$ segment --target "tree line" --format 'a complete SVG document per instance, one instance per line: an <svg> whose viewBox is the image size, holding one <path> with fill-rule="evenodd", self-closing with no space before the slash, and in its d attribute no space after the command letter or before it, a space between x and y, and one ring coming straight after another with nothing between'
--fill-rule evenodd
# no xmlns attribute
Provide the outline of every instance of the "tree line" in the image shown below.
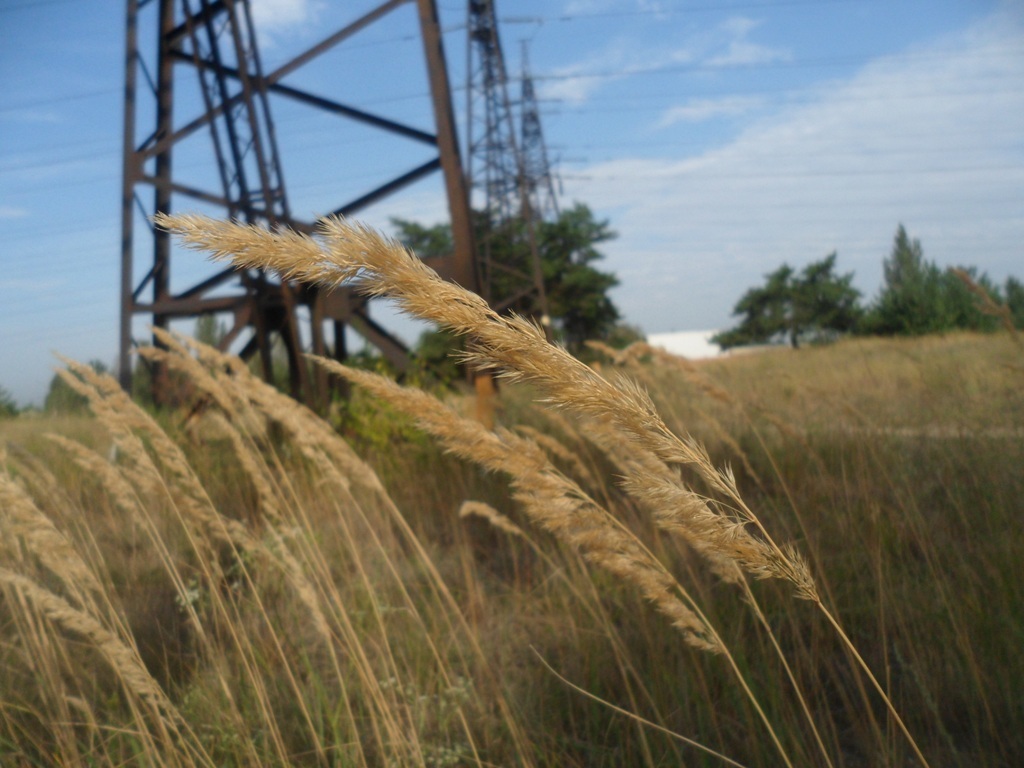
<svg viewBox="0 0 1024 768"><path fill-rule="evenodd" d="M606 219L597 219L587 205L578 202L558 212L554 219L534 221L536 244L551 327L555 340L577 356L587 355L586 340L599 339L618 347L643 338L642 332L624 322L608 292L620 283L615 274L599 269L599 262L605 258L597 246L618 236ZM475 213L473 223L478 246L487 241L491 260L498 264L521 264L528 253L527 237L524 221L517 219L501 223L490 221L485 213ZM436 379L451 381L461 377L452 355L463 342L445 331L427 331L420 338L413 351L420 366ZM445 223L427 226L405 219L393 218L391 222L400 241L422 258L446 256L454 250L450 225ZM492 303L499 303L509 311L538 321L544 313L535 292L522 292L522 278L507 277L504 269L493 269L490 288Z"/></svg>
<svg viewBox="0 0 1024 768"><path fill-rule="evenodd" d="M925 259L920 241L910 238L902 225L898 226L891 253L883 262L883 286L874 300L866 304L853 284L853 273L837 274L835 252L798 270L785 263L765 277L765 283L748 290L735 305L733 315L740 318L738 324L712 338L724 348L784 342L794 346L829 341L844 335L919 335L961 330L993 331L1002 324L1024 329L1024 284L1010 276L1001 287L974 268L944 269ZM556 340L577 355L586 354L585 341L596 338L619 348L643 337L641 331L625 323L608 292L619 283L615 274L597 268L603 257L597 246L616 237L607 220L597 219L586 205L579 203L561 211L554 220L538 222L536 235L549 311ZM449 224L428 226L396 218L392 222L401 241L424 258L450 254L453 242ZM422 335L414 350L418 362L441 380L459 376L449 356L457 341L444 333L429 331ZM500 261L523 247L524 234L518 222L498 232L480 216L475 222L478 238L490 237L494 258ZM84 400L55 375L43 409L49 412L74 412L84 409ZM196 326L197 338L213 343L220 332L215 317L201 317ZM20 409L7 391L0 387L0 419L14 417ZM511 304L511 309L525 316L539 316L539 310L525 297ZM495 291L514 291L497 280ZM105 373L105 364L95 360L90 365ZM143 380L135 391L149 391Z"/></svg>
<svg viewBox="0 0 1024 768"><path fill-rule="evenodd" d="M798 348L802 343L818 343L846 335L922 335L960 330L993 331L1005 324L1024 329L1024 284L1010 276L1001 287L974 267L944 269L925 258L920 241L909 237L904 227L899 225L890 255L883 261L883 285L874 300L864 305L860 292L852 284L854 273L837 274L835 252L799 271L785 264L765 276L765 283L747 290L736 304L732 316L741 318L737 325L716 335L712 340L724 348L755 344L786 343Z"/></svg>

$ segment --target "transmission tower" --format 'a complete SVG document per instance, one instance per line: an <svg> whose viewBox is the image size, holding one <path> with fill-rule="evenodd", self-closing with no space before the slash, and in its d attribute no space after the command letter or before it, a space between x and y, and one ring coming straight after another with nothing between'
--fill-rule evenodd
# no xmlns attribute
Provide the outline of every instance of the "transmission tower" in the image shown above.
<svg viewBox="0 0 1024 768"><path fill-rule="evenodd" d="M540 119L540 114L532 77L529 70L527 41L523 40L521 54L522 64L520 109L521 117L521 141L524 185L527 198L532 212L537 219L552 221L558 217L559 212L554 180L549 162Z"/></svg>
<svg viewBox="0 0 1024 768"><path fill-rule="evenodd" d="M242 351L243 358L259 354L267 377L271 371L271 342L275 333L287 348L292 392L311 403L323 396L323 381L317 393L299 354L303 345L299 317L309 316L309 344L318 355L329 352L325 326L332 325L335 356L344 356L344 326L351 326L401 370L407 365L406 349L398 339L370 318L366 299L347 289L325 292L279 281L262 271L226 269L198 279L186 265L172 290L172 267L186 260L176 257L169 235L151 225L152 214L171 211L182 198L217 215L273 227L282 226L309 233L314 225L290 209L271 108L272 95L379 130L381 135L429 145L437 156L333 208L332 214L351 215L439 169L443 173L453 233L454 253L431 265L468 288L479 290L468 201L452 111L450 89L434 0L387 0L271 72L262 69L249 0L127 0L122 209L120 372L122 386L131 387L131 327L134 316L147 315L155 327L166 328L172 320L228 312L233 320L221 347L226 348L244 333L251 334ZM282 82L287 76L403 6L415 6L426 63L435 132L430 133ZM199 142L213 171L197 182L187 181L174 165L175 150ZM192 103L178 96L192 87ZM154 34L142 39L140 29Z"/></svg>
<svg viewBox="0 0 1024 768"><path fill-rule="evenodd" d="M510 309L538 317L547 329L550 322L536 238L535 219L527 190L524 160L516 136L516 124L508 90L508 80L498 29L493 0L468 0L467 86L468 162L471 187L478 195L483 232L479 242L478 268L485 297L497 311ZM505 246L499 254L499 245Z"/></svg>

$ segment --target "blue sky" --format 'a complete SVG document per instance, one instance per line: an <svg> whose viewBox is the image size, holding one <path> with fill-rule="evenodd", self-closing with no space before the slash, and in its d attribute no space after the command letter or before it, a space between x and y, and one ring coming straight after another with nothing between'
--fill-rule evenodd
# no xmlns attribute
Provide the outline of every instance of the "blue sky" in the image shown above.
<svg viewBox="0 0 1024 768"><path fill-rule="evenodd" d="M976 0L553 0L496 0L509 70L519 72L520 40L529 40L530 63L541 99L545 136L561 179L561 203L586 202L620 234L606 246L604 267L621 278L613 297L627 319L649 333L726 327L738 296L785 260L798 267L834 251L868 299L878 290L882 260L901 221L939 265L973 264L997 280L1024 272L1024 3ZM113 363L117 354L124 6L115 0L0 0L0 383L22 404L42 401L55 363L52 353ZM310 218L426 158L421 149L273 100L282 158L293 210ZM430 130L432 124L413 10L405 7L286 81ZM266 68L310 46L372 4L321 0L254 0ZM435 176L366 211L363 218L383 228L393 215L433 222L446 216L440 177ZM465 112L465 3L439 0L458 120ZM197 181L209 178L211 150L199 141L181 149L175 167ZM174 280L189 281L211 269L196 255L178 260ZM181 123L190 118L184 94Z"/></svg>

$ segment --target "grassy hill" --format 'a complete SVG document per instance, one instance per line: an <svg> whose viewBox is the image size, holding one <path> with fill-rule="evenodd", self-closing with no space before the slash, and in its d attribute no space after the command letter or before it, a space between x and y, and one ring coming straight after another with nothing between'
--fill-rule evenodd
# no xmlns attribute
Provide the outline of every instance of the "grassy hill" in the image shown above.
<svg viewBox="0 0 1024 768"><path fill-rule="evenodd" d="M926 759L932 766L1004 766L1024 763L1022 550L1020 499L1024 497L1024 352L1006 335L958 335L914 340L864 340L691 363L639 346L603 361L601 375L638 380L691 457L665 473L635 440L610 431L600 419L537 403L546 393L527 384L502 385L497 436L458 418L473 412L467 398L398 390L356 371L354 398L321 420L207 350L173 349L167 360L191 380L202 407L152 418L84 368L71 378L92 399L96 417L0 421L0 763L7 765L176 765L905 766ZM773 570L801 566L813 579L814 597ZM767 541L780 547L760 580L750 564ZM719 517L681 519L667 508L682 499ZM855 653L873 673L892 706L879 694Z"/></svg>

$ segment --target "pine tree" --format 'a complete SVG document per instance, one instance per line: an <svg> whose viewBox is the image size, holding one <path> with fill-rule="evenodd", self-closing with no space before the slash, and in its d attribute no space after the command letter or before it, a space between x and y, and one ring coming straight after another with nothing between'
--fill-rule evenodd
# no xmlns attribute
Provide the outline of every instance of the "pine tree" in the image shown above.
<svg viewBox="0 0 1024 768"><path fill-rule="evenodd" d="M839 276L834 273L837 256L834 252L821 260L807 265L799 274L786 264L766 276L765 284L748 290L736 304L732 315L744 317L738 325L713 337L713 341L725 348L758 343L769 343L785 339L796 349L804 341L820 342L830 340L855 328L860 317L859 291L852 287L853 273Z"/></svg>
<svg viewBox="0 0 1024 768"><path fill-rule="evenodd" d="M883 286L864 322L864 332L886 335L919 335L960 330L992 331L998 327L998 320L980 310L978 298L952 270L945 270L925 259L919 239L910 239L901 223L896 233L891 254L883 262ZM1001 303L1000 291L985 274L972 267L959 267L972 278L973 283L988 293L995 303Z"/></svg>
<svg viewBox="0 0 1024 768"><path fill-rule="evenodd" d="M2 386L0 386L0 419L7 419L12 418L18 415L19 409L12 395Z"/></svg>

